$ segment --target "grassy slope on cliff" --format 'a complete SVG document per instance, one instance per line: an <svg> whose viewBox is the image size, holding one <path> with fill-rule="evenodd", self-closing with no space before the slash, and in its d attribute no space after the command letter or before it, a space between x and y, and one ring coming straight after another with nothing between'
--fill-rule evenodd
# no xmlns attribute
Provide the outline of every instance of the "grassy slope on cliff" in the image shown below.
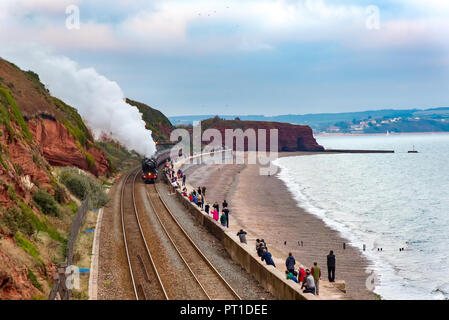
<svg viewBox="0 0 449 320"><path fill-rule="evenodd" d="M89 166L93 165L93 157L87 150L92 147L100 148L94 141L93 137L81 118L76 109L66 104L62 101L52 96L42 83L38 75L31 71L23 71L14 64L0 58L0 86L9 93L10 97L15 101L15 107L10 103L13 113L17 115L17 110L19 110L25 120L42 117L56 120L60 122L67 128L74 139L78 148L85 158ZM23 132L28 135L31 135L23 128ZM21 127L26 122L22 120Z"/></svg>
<svg viewBox="0 0 449 320"><path fill-rule="evenodd" d="M86 158L88 162L93 160L88 150L92 148L103 149L109 157L108 161L119 167L129 159L137 158L121 146L112 141L95 142L92 135L75 109L56 98L51 96L36 74L30 71L24 72L14 65L0 58L0 285L0 299L46 298L51 286L50 280L56 264L64 260L69 228L77 208L75 203L71 201L66 187L60 182L42 153L41 149L28 128L27 122L31 119L42 118L58 121L64 125L74 139L78 148Z"/></svg>
<svg viewBox="0 0 449 320"><path fill-rule="evenodd" d="M0 255L8 257L6 261L0 261L0 277L7 285L0 288L0 298L33 298L45 297L50 289L49 283L52 264L63 261L66 239L73 213L64 189L52 175L47 164L33 138L18 106L8 89L0 87L0 136L1 158L2 168L0 168L0 189L7 192L2 192L0 206ZM23 163L18 162L12 158L12 154L18 150ZM13 276L17 273L26 272L27 281ZM31 178L33 172L40 172L38 176ZM10 244L12 239L16 245Z"/></svg>
<svg viewBox="0 0 449 320"><path fill-rule="evenodd" d="M125 100L129 105L137 107L142 114L142 118L146 124L146 128L152 131L152 136L155 141L161 140L168 141L170 133L173 127L168 118L161 112L145 104L135 101L128 99Z"/></svg>

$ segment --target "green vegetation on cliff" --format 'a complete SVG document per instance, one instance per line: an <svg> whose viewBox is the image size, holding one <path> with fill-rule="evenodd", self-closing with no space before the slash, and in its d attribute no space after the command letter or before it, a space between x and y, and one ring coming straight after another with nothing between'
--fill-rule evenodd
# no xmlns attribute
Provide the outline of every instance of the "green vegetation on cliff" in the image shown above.
<svg viewBox="0 0 449 320"><path fill-rule="evenodd" d="M89 208L92 209L103 207L108 201L108 198L101 183L93 177L87 174L80 173L78 169L74 168L64 168L60 174L60 180L78 199L83 200L89 197Z"/></svg>
<svg viewBox="0 0 449 320"><path fill-rule="evenodd" d="M10 140L14 137L15 133L11 126L11 120L17 124L21 127L21 131L24 138L28 141L32 141L32 136L29 130L28 126L23 117L21 112L14 99L11 95L9 90L2 87L0 87L0 123L6 126Z"/></svg>
<svg viewBox="0 0 449 320"><path fill-rule="evenodd" d="M68 105L59 99L53 97L52 101L58 110L63 112L63 118L59 120L61 121L75 139L75 140L79 142L81 146L88 148L91 146L89 142L94 140L89 130L78 113L76 109Z"/></svg>
<svg viewBox="0 0 449 320"><path fill-rule="evenodd" d="M170 133L173 127L171 123L167 117L161 112L147 105L127 98L126 102L130 105L138 108L139 112L142 114L142 118L146 124L146 128L152 131L152 136L155 141L163 140L168 142Z"/></svg>

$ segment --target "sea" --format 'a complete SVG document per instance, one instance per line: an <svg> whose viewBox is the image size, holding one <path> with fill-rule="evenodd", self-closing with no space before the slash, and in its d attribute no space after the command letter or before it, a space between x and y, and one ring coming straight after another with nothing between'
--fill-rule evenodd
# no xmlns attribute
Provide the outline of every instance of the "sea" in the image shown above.
<svg viewBox="0 0 449 320"><path fill-rule="evenodd" d="M372 289L384 299L449 299L449 134L415 134L391 135L334 136L317 136L318 143L329 149L362 149L395 150L390 154L320 154L279 158L275 162L280 168L278 175L286 184L300 206L321 219L330 227L338 232L365 255L370 263L371 278L367 282L367 288ZM407 153L415 149L420 153Z"/></svg>

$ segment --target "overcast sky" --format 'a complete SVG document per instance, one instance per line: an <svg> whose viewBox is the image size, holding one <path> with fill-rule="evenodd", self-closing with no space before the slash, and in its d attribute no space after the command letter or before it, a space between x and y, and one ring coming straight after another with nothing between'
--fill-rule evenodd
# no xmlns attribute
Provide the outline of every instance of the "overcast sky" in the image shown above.
<svg viewBox="0 0 449 320"><path fill-rule="evenodd" d="M369 109L449 106L449 1L445 0L357 0L285 0L281 1L267 0L172 0L0 0L0 29L1 43L0 54L14 62L16 53L19 66L26 65L27 51L23 45L30 45L73 60L82 68L93 68L100 74L118 83L127 97L144 102L170 115L211 114L274 114L360 111ZM66 10L68 5L77 5L80 13L80 29L66 28Z"/></svg>

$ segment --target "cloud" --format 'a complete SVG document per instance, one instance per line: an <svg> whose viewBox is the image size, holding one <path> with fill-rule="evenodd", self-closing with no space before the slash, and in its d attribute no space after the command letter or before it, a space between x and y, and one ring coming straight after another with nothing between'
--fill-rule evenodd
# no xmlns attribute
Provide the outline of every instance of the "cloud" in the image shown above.
<svg viewBox="0 0 449 320"><path fill-rule="evenodd" d="M448 36L449 2L445 0L401 0L390 5L380 1L381 29L374 32L365 28L367 2L352 1L298 0L237 0L231 1L213 0L163 0L149 2L141 0L92 1L80 0L2 0L0 6L3 17L0 21L0 35L14 42L38 40L57 49L104 50L183 53L201 53L270 50L286 43L331 42L340 43L348 47L373 49L377 45L379 49L428 45L443 45ZM77 4L81 8L81 30L67 30L64 25L65 7L70 4Z"/></svg>
<svg viewBox="0 0 449 320"><path fill-rule="evenodd" d="M151 136L151 131L147 130L138 109L127 104L124 100L124 95L118 84L101 75L93 68L81 68L72 60L66 57L55 55L37 46L29 46L5 49L0 47L0 53L5 58L19 65L22 69L34 71L38 73L42 81L49 89L52 94L77 109L77 110L98 139L103 133L119 141L130 150L135 150L141 154L151 156L156 150L154 141Z"/></svg>

